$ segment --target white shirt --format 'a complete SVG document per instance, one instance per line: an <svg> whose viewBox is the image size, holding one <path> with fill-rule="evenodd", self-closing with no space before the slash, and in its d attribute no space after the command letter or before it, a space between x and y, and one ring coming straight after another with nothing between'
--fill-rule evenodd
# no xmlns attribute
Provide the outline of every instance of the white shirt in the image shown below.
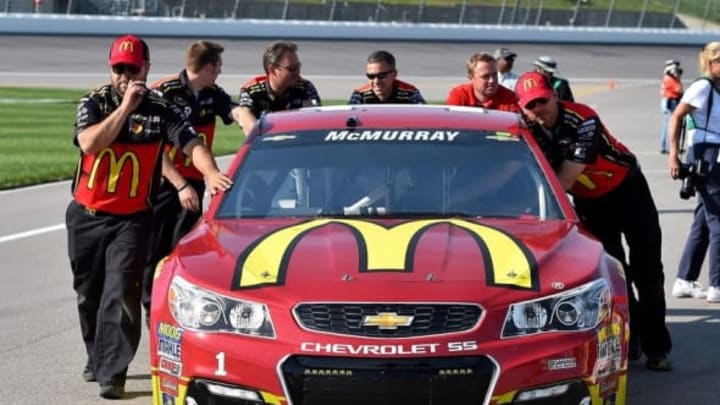
<svg viewBox="0 0 720 405"><path fill-rule="evenodd" d="M498 72L498 79L500 84L514 92L515 90L516 83L519 77L519 75L511 71L504 73Z"/></svg>
<svg viewBox="0 0 720 405"><path fill-rule="evenodd" d="M695 108L695 110L691 113L692 121L687 123L687 138L692 144L707 143L720 144L720 103L720 94L716 91L712 92L713 101L710 116L710 122L707 124L709 98L711 93L712 86L708 80L702 79L696 81L690 85L683 95L681 101Z"/></svg>

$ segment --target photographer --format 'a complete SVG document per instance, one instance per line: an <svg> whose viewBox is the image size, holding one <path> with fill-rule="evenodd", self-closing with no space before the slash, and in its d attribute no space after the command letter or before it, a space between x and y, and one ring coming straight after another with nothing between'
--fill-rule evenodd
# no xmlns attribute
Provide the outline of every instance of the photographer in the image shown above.
<svg viewBox="0 0 720 405"><path fill-rule="evenodd" d="M669 164L670 173L673 179L683 178L682 197L689 196L696 190L699 199L698 214L695 219L683 253L683 259L687 257L701 257L703 248L707 245L709 249L709 260L710 286L706 294L706 301L720 304L720 168L717 163L720 146L720 101L717 87L720 82L720 42L709 42L699 54L699 68L704 77L691 84L684 94L670 119L669 126L670 143ZM692 260L681 260L678 277L673 288L673 296L703 296L702 289L696 280L699 273L699 265L691 266ZM686 118L686 136L690 147L686 156L687 162L682 164L679 158L679 143L683 122ZM705 226L708 239L706 241L701 233Z"/></svg>

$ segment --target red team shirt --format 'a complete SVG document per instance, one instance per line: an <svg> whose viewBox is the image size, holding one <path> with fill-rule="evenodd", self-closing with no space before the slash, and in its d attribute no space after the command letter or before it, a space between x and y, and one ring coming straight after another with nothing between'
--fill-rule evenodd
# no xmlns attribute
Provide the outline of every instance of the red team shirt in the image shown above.
<svg viewBox="0 0 720 405"><path fill-rule="evenodd" d="M159 182L161 171L160 158L165 143L171 143L180 148L184 147L189 141L196 138L196 133L182 114L180 110L156 94L149 91L139 107L128 116L126 123L114 141L107 147L95 154L81 154L73 185L73 194L76 201L88 209L113 214L125 215L140 212L150 208ZM91 92L82 98L78 106L75 136L87 128L102 121L120 106L122 98L110 85L105 85ZM74 144L78 145L77 137Z"/></svg>
<svg viewBox="0 0 720 405"><path fill-rule="evenodd" d="M563 159L587 165L569 191L574 196L580 198L592 198L601 196L613 190L621 184L630 170L638 165L636 159L627 147L611 135L600 120L596 112L588 106L572 102L560 101L559 122L552 134L555 139L554 145L560 145L559 156Z"/></svg>
<svg viewBox="0 0 720 405"><path fill-rule="evenodd" d="M466 83L454 87L450 92L445 104L452 105L467 106L482 107L487 109L514 112L519 113L520 109L518 105L518 99L514 92L502 86L498 86L498 90L492 98L485 102L480 102L476 97L471 83Z"/></svg>
<svg viewBox="0 0 720 405"><path fill-rule="evenodd" d="M231 116L232 109L238 105L231 98L222 88L216 85L203 89L197 94L193 94L189 89L187 74L185 70L178 74L159 80L150 86L181 109L207 147L212 151L216 125L216 117L220 117L226 126L234 122ZM166 150L176 169L186 178L202 180L203 176L194 166L190 157L185 156L175 145L166 145Z"/></svg>

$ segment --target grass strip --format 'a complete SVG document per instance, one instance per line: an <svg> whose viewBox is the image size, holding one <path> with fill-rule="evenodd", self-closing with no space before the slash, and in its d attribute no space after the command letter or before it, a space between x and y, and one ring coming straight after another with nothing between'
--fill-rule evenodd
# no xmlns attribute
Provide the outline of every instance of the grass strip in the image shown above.
<svg viewBox="0 0 720 405"><path fill-rule="evenodd" d="M0 87L0 120L3 124L0 128L0 148L3 157L0 161L0 190L70 179L73 175L79 158L79 149L73 145L74 123L78 101L88 90L28 88ZM213 149L215 155L223 155L235 153L244 140L242 130L235 124L227 126L218 121ZM346 100L329 100L327 104L342 104Z"/></svg>
<svg viewBox="0 0 720 405"><path fill-rule="evenodd" d="M74 134L74 120L79 99L85 94L85 90L0 87L0 120L3 124L0 128L0 148L4 157L0 161L0 189L6 189L68 179L72 177L79 158L79 149L74 146L72 141ZM244 139L242 132L237 125L228 126L218 125L214 147L215 154L227 154L235 152Z"/></svg>

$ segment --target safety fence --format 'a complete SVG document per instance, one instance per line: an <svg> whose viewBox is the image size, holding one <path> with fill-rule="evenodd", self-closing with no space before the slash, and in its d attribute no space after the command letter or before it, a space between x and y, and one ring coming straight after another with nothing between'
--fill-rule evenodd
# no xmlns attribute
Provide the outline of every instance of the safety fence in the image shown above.
<svg viewBox="0 0 720 405"><path fill-rule="evenodd" d="M523 25L530 26L623 27L648 28L694 29L715 28L714 24L720 20L720 0L459 0L94 0L0 0L0 11L7 13L53 13L128 16L151 16L185 18L299 20L469 24Z"/></svg>

